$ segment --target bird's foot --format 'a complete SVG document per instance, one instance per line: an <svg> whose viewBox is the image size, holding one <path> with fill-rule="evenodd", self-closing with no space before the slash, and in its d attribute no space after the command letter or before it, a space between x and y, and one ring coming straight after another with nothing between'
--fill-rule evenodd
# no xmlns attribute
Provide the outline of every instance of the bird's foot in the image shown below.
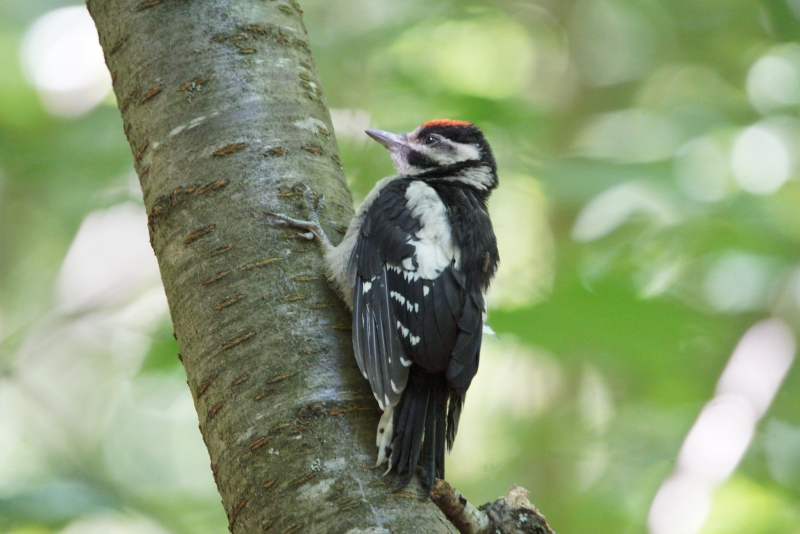
<svg viewBox="0 0 800 534"><path fill-rule="evenodd" d="M312 240L316 237L322 243L326 250L333 248L327 236L320 223L320 213L325 204L325 198L323 194L318 196L309 188L304 184L297 184L292 188L296 191L302 191L309 214L309 220L303 220L291 217L285 214L270 212L264 212L267 216L271 217L276 225L284 225L307 231L297 234L302 238Z"/></svg>

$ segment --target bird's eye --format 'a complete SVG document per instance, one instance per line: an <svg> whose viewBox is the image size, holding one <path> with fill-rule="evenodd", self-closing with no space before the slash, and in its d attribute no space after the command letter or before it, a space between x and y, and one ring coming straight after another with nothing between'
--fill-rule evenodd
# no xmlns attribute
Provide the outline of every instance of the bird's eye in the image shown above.
<svg viewBox="0 0 800 534"><path fill-rule="evenodd" d="M437 144L440 140L440 138L436 136L432 135L427 135L423 141L423 143L427 146L432 146Z"/></svg>

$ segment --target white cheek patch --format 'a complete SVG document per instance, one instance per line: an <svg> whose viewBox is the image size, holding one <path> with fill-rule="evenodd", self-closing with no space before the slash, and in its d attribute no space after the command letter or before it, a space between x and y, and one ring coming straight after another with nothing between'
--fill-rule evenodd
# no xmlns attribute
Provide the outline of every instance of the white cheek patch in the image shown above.
<svg viewBox="0 0 800 534"><path fill-rule="evenodd" d="M417 149L429 158L441 165L449 165L469 161L480 161L480 152L478 148L472 145L453 142L448 140L443 140L441 143L446 145L446 147L439 146L429 147L421 146Z"/></svg>
<svg viewBox="0 0 800 534"><path fill-rule="evenodd" d="M480 152L478 148L472 145L457 143L452 143L456 148L457 158L457 162L476 160L476 161L480 160Z"/></svg>

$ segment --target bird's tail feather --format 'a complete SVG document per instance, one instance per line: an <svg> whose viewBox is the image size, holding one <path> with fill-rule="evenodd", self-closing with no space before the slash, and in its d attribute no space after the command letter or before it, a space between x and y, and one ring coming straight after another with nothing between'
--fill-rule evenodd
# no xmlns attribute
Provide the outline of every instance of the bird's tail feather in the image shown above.
<svg viewBox="0 0 800 534"><path fill-rule="evenodd" d="M398 404L394 409L394 434L391 446L390 469L399 475L404 475L398 487L403 487L409 482L421 457L423 474L428 490L432 487L435 478L444 478L444 468L445 450L451 448L461 410L462 400L460 396L449 388L444 375L436 373L428 373L420 369L412 369L407 386Z"/></svg>

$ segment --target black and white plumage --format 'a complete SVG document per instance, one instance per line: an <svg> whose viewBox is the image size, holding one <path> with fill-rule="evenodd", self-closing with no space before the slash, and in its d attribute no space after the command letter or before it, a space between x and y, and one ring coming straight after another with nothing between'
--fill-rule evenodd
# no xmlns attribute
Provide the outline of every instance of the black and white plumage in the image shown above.
<svg viewBox="0 0 800 534"><path fill-rule="evenodd" d="M421 460L424 478L430 489L435 477L444 478L444 451L452 447L467 390L478 369L482 331L486 307L485 294L498 266L498 250L487 208L487 199L497 184L496 164L489 146L480 130L470 123L447 120L427 122L410 134L398 135L370 129L366 132L388 149L399 174L381 180L369 194L351 222L342 243L333 248L316 221L304 222L277 215L282 221L311 230L325 244L328 278L353 311L353 345L359 368L368 381L383 413L377 435L378 465L389 459L389 470L401 474L405 485Z"/></svg>

